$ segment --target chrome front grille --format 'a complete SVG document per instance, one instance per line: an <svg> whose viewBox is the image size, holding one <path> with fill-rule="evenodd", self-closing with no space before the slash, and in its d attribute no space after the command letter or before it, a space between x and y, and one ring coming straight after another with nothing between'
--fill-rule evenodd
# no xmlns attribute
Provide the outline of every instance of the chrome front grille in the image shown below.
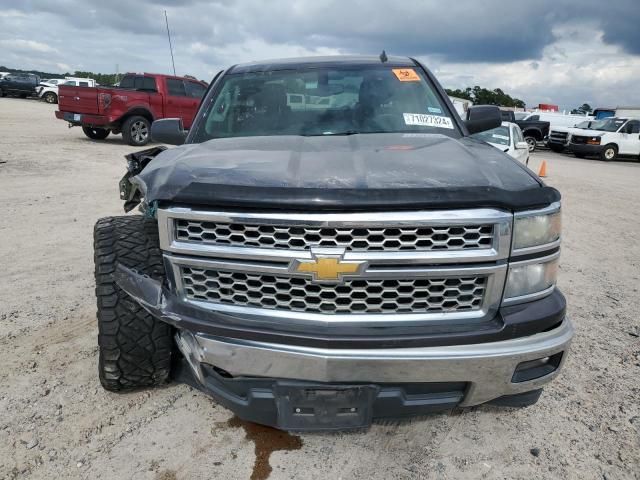
<svg viewBox="0 0 640 480"><path fill-rule="evenodd" d="M257 307L264 309L274 309L327 314L406 313L440 313L478 310L482 304L487 282L486 276L476 276L449 278L422 278L406 280L384 279L348 280L340 284L318 284L306 278L246 273L203 268L183 267L180 271L186 297L191 300Z"/></svg>
<svg viewBox="0 0 640 480"><path fill-rule="evenodd" d="M501 300L511 239L512 214L492 209L332 214L213 212L174 207L158 210L160 241L175 290L182 300L195 306L235 315L276 317L290 323L319 322L375 322L380 325L451 319L473 319L495 314ZM332 276L318 273L329 264L338 267L342 273Z"/></svg>
<svg viewBox="0 0 640 480"><path fill-rule="evenodd" d="M239 223L224 223L196 220L179 219L175 223L175 238L179 241L218 245L267 248L308 250L314 247L344 248L348 251L390 251L486 249L491 247L493 240L493 225L427 226L419 228L396 227L388 228L318 228L304 226L266 225Z"/></svg>

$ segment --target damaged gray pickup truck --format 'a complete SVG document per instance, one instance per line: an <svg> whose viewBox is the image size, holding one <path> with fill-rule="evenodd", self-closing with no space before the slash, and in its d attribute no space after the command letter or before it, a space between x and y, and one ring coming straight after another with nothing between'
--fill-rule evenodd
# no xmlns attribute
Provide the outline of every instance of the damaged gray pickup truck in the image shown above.
<svg viewBox="0 0 640 480"><path fill-rule="evenodd" d="M142 214L99 219L94 230L99 333L99 377L106 390L118 391L163 384L173 379L201 389L243 419L293 431L363 428L376 419L396 419L446 409L489 403L523 407L537 402L543 386L560 372L574 331L565 314L565 298L555 286L560 245L560 195L520 163L469 135L501 125L498 107L473 107L462 121L433 75L415 59L378 56L302 58L236 65L217 75L203 98L192 129L185 133L178 119L161 119L152 125L153 139L180 147L157 147L128 156L128 170L119 187L127 212L139 205Z"/></svg>

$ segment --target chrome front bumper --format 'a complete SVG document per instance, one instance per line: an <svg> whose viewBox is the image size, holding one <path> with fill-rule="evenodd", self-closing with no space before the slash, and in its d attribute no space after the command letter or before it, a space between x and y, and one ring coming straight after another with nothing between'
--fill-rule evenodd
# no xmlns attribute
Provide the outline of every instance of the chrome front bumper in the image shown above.
<svg viewBox="0 0 640 480"><path fill-rule="evenodd" d="M465 382L469 385L460 406L478 405L505 395L512 395L537 389L552 380L560 371L573 335L573 327L567 318L559 327L549 331L526 337L497 342L456 346L384 349L324 349L264 343L199 335L182 330L177 335L177 343L197 379L202 382L203 374L200 365L205 363L226 371L235 377L261 377L327 383L351 382L356 383ZM561 364L551 373L532 380L516 383L512 381L515 369L520 363L550 356L564 351Z"/></svg>

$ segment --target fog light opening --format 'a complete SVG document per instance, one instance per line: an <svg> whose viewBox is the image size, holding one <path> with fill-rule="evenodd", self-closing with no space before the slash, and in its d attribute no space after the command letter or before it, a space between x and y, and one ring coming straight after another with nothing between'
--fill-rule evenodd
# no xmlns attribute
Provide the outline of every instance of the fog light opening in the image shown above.
<svg viewBox="0 0 640 480"><path fill-rule="evenodd" d="M564 352L560 352L553 355L523 362L517 365L512 378L512 383L518 383L533 380L550 374L557 370L560 365Z"/></svg>

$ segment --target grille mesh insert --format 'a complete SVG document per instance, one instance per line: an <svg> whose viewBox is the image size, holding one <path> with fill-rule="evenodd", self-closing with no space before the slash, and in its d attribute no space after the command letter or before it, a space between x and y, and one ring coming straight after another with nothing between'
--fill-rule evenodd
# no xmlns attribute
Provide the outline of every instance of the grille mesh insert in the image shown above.
<svg viewBox="0 0 640 480"><path fill-rule="evenodd" d="M184 292L188 299L233 305L312 313L340 314L395 313L436 313L480 310L488 279L484 276L472 276L457 278L425 278L401 280L389 279L380 280L364 279L347 280L341 284L318 284L306 278L237 272L188 267L180 267Z"/></svg>
<svg viewBox="0 0 640 480"><path fill-rule="evenodd" d="M229 223L220 223L208 221L177 219L175 223L175 233L177 241L182 241L218 245L302 250L308 250L313 247L340 247L350 251L407 251L485 249L492 247L493 233L493 225L478 225L410 228L402 227L370 228L317 228L297 226L276 226Z"/></svg>

